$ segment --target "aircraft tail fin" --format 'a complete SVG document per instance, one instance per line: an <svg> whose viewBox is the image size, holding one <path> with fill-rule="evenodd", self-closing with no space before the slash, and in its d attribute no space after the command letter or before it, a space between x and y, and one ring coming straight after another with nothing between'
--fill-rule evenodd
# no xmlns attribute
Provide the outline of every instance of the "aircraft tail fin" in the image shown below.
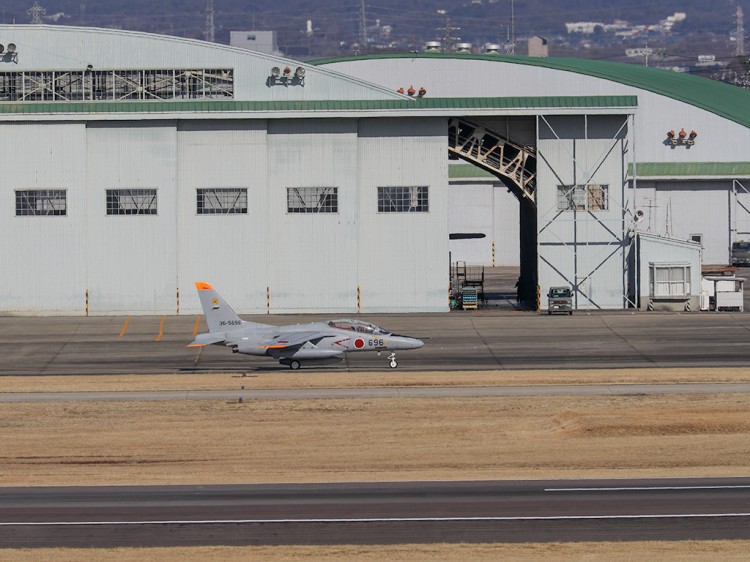
<svg viewBox="0 0 750 562"><path fill-rule="evenodd" d="M260 327L265 325L243 321L210 284L202 282L196 282L196 287L206 320L210 332L226 332L236 330L245 327L259 326Z"/></svg>

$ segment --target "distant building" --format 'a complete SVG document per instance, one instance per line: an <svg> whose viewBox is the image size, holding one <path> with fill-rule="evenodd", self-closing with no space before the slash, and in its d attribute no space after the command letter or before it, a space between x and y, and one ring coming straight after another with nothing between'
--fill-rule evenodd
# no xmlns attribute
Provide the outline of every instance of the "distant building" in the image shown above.
<svg viewBox="0 0 750 562"><path fill-rule="evenodd" d="M607 33L613 33L617 36L622 37L634 37L647 32L660 33L670 33L676 23L684 22L687 16L684 12L676 12L665 19L660 20L658 24L640 25L631 25L627 20L615 19L612 23L608 24L601 22L569 22L565 23L566 30L568 34L574 34L591 35L598 32L597 30Z"/></svg>
<svg viewBox="0 0 750 562"><path fill-rule="evenodd" d="M568 34L578 33L585 34L593 34L596 28L598 27L602 29L604 28L605 24L601 22L571 22L565 23L566 29Z"/></svg>
<svg viewBox="0 0 750 562"><path fill-rule="evenodd" d="M548 46L548 41L543 37L537 35L532 37L528 41L528 56L535 57L549 57Z"/></svg>
<svg viewBox="0 0 750 562"><path fill-rule="evenodd" d="M230 46L237 47L261 53L269 54L277 56L283 56L283 54L278 48L276 31L230 31Z"/></svg>
<svg viewBox="0 0 750 562"><path fill-rule="evenodd" d="M672 29L675 23L683 22L686 18L686 13L682 12L676 12L671 16L669 16L665 19L660 21L660 25L662 29L666 32L671 32Z"/></svg>

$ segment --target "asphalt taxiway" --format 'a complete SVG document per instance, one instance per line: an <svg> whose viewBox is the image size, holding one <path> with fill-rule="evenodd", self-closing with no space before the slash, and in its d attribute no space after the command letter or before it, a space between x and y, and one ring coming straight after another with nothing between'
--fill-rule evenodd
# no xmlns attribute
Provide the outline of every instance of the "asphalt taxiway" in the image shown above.
<svg viewBox="0 0 750 562"><path fill-rule="evenodd" d="M729 367L750 365L750 313L578 313L571 317L517 312L466 312L396 315L362 315L366 319L394 331L423 339L426 345L418 350L398 352L399 370L580 369L650 367ZM0 375L141 374L260 371L288 370L273 360L236 354L223 347L186 348L196 332L206 330L201 316L65 317L6 317L0 317L0 343L3 353ZM388 370L386 354L348 353L344 362L324 368L354 371ZM280 324L315 321L331 317L322 315L280 316L245 317L257 321Z"/></svg>

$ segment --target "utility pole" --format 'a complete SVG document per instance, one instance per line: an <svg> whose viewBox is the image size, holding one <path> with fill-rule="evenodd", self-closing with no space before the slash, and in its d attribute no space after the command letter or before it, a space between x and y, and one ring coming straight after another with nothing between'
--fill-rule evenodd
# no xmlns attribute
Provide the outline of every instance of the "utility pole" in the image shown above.
<svg viewBox="0 0 750 562"><path fill-rule="evenodd" d="M205 31L205 40L209 42L215 42L214 11L213 0L207 0L205 14L206 14Z"/></svg>
<svg viewBox="0 0 750 562"><path fill-rule="evenodd" d="M644 66L648 67L649 65L649 58L653 53L653 49L651 49L646 46L642 51L643 62Z"/></svg>
<svg viewBox="0 0 750 562"><path fill-rule="evenodd" d="M735 56L745 56L745 47L744 14L741 6L738 4L736 11L736 28L735 37L736 41Z"/></svg>
<svg viewBox="0 0 750 562"><path fill-rule="evenodd" d="M365 0L360 0L359 28L359 37L360 49L363 50L366 48L367 44L366 16L365 5Z"/></svg>

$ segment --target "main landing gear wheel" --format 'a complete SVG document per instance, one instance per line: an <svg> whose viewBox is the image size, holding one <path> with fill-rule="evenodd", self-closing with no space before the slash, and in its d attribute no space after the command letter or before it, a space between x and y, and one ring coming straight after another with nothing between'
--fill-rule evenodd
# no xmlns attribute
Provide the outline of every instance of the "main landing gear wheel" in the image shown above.
<svg viewBox="0 0 750 562"><path fill-rule="evenodd" d="M396 360L395 353L391 353L388 358L389 360L389 364L390 368L395 368L398 366L398 362Z"/></svg>
<svg viewBox="0 0 750 562"><path fill-rule="evenodd" d="M297 370L300 368L301 364L298 360L292 360L289 364L290 368L293 370Z"/></svg>

